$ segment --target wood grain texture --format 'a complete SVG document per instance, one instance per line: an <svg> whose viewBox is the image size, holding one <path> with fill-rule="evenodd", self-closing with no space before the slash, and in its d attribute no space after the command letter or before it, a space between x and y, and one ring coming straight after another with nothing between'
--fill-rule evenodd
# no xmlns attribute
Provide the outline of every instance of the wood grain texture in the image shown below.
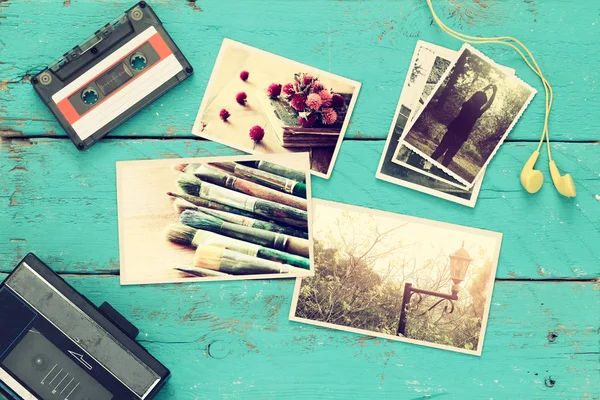
<svg viewBox="0 0 600 400"><path fill-rule="evenodd" d="M386 138L416 40L421 39L455 49L461 44L434 27L425 0L380 0L343 2L311 1L309 11L302 0L280 2L253 0L191 2L156 0L151 3L167 29L195 69L195 74L113 133L119 136L164 136L191 137L191 127L207 83L223 37L228 37L309 65L359 81L364 85L346 135L350 138ZM597 67L600 57L597 51L600 3L591 1L579 2L575 8L562 0L529 1L461 0L450 2L435 2L440 15L452 26L469 34L493 36L510 34L529 44L547 77L557 90L552 121L552 139L569 141L597 140L596 126L582 122L594 113L600 98ZM49 0L34 2L9 0L0 4L0 132L4 135L36 135L64 137L64 132L38 98L28 83L30 75L38 71L130 6L132 1L69 0L64 2ZM536 140L541 132L539 124L543 117L543 97L540 92L508 139ZM519 77L541 90L539 80L512 49L480 45L480 49L500 63L516 69Z"/></svg>
<svg viewBox="0 0 600 400"><path fill-rule="evenodd" d="M476 208L471 209L375 179L374 175L384 141L345 141L330 181L314 177L312 181L315 197L502 232L504 236L497 276L501 278L568 278L587 279L600 277L600 200L600 169L599 144L554 144L554 157L559 165L575 177L578 193L575 199L566 199L557 194L543 165L546 181L540 193L533 197L522 190L518 178L521 163L531 152L533 144L519 143L505 143L488 168ZM9 271L27 251L33 251L60 271L69 272L119 272L115 184L115 161L120 160L178 157L233 155L236 151L212 142L188 140L105 140L98 143L83 157L67 139L2 140L3 157L0 171L7 181L0 190L0 220L10 228L0 232L0 271Z"/></svg>
<svg viewBox="0 0 600 400"><path fill-rule="evenodd" d="M597 399L600 395L599 359L600 327L600 147L594 118L600 98L598 86L600 3L557 0L437 0L433 2L445 22L467 33L485 35L511 34L529 44L557 94L550 127L553 140L573 143L553 143L553 154L562 172L572 173L579 195L571 200L559 196L553 188L544 158L538 165L547 181L535 197L524 192L518 181L519 170L535 146L541 128L544 96L538 95L489 166L475 210L380 181L374 177L385 141L390 125L417 38L456 49L461 46L433 25L424 0L314 1L207 0L187 1L152 0L151 4L197 72L145 110L88 151L79 153L28 84L30 76L134 3L122 0L0 1L0 137L0 203L0 271L7 272L31 250L57 271L77 274L66 279L98 305L106 299L141 329L140 341L172 370L174 376L158 399L345 399L349 398L538 399L544 398ZM192 138L191 128L223 37L228 37L363 83L348 132L344 141L330 181L312 178L312 191L316 197L503 232L504 236L484 348L480 358L288 322L287 318L293 287L293 280L238 281L148 286L119 286L115 161L124 160L242 154L225 146ZM500 63L516 69L519 77L541 90L537 79L511 50L480 46L482 51Z"/></svg>
<svg viewBox="0 0 600 400"><path fill-rule="evenodd" d="M118 285L118 276L67 276L67 280L96 304L108 301L141 330L137 339L172 371L172 377L157 399L332 399L373 398L419 399L433 397L456 399L546 399L550 398L593 399L599 394L600 378L597 372L600 314L592 312L600 307L598 283L496 282L483 354L481 358L295 323L287 320L293 284L292 280L218 282L134 287Z"/></svg>

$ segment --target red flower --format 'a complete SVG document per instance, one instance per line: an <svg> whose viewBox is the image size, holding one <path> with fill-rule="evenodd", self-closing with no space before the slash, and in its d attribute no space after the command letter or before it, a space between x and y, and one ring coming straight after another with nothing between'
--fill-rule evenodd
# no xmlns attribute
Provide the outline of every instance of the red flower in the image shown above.
<svg viewBox="0 0 600 400"><path fill-rule="evenodd" d="M249 134L250 137L253 141L258 142L262 140L264 136L264 130L261 126L255 125L257 126L254 126L250 129Z"/></svg>
<svg viewBox="0 0 600 400"><path fill-rule="evenodd" d="M320 97L324 106L329 106L331 105L332 97L332 93L327 90L321 90L318 94Z"/></svg>
<svg viewBox="0 0 600 400"><path fill-rule="evenodd" d="M303 76L303 82L305 85L309 85L313 80L313 77L310 75L307 74Z"/></svg>
<svg viewBox="0 0 600 400"><path fill-rule="evenodd" d="M284 85L283 85L282 89L283 93L284 93L291 96L292 95L294 94L294 88L292 83L288 83Z"/></svg>
<svg viewBox="0 0 600 400"><path fill-rule="evenodd" d="M282 87L280 84L274 83L270 85L267 90L267 93L270 97L275 98L279 96L281 92L282 88Z"/></svg>
<svg viewBox="0 0 600 400"><path fill-rule="evenodd" d="M309 94L306 101L306 105L311 109L316 111L320 108L323 103L322 99L319 94L314 93L310 93L312 94Z"/></svg>
<svg viewBox="0 0 600 400"><path fill-rule="evenodd" d="M310 114L305 118L299 116L298 118L298 122L301 126L306 128L311 127L312 127L317 120L317 116L315 113L311 113L313 114Z"/></svg>
<svg viewBox="0 0 600 400"><path fill-rule="evenodd" d="M324 89L324 86L319 82L315 82L312 87L312 92L314 93L318 93Z"/></svg>
<svg viewBox="0 0 600 400"><path fill-rule="evenodd" d="M336 111L331 108L324 108L322 111L322 120L323 124L327 125L331 125L335 123L337 120L338 115L337 115Z"/></svg>
<svg viewBox="0 0 600 400"><path fill-rule="evenodd" d="M236 102L241 105L245 105L246 103L247 96L245 92L241 92L236 95Z"/></svg>
<svg viewBox="0 0 600 400"><path fill-rule="evenodd" d="M302 94L293 94L292 98L290 103L293 108L298 111L303 111L306 107L306 97Z"/></svg>
<svg viewBox="0 0 600 400"><path fill-rule="evenodd" d="M230 114L226 109L222 109L219 114L220 118L224 121L226 122L230 115Z"/></svg>
<svg viewBox="0 0 600 400"><path fill-rule="evenodd" d="M341 95L337 94L333 94L331 101L331 105L336 108L339 108L344 106L345 102L344 98Z"/></svg>
<svg viewBox="0 0 600 400"><path fill-rule="evenodd" d="M247 71L242 71L240 74L240 79L243 81L247 81L247 80L249 76L249 72Z"/></svg>

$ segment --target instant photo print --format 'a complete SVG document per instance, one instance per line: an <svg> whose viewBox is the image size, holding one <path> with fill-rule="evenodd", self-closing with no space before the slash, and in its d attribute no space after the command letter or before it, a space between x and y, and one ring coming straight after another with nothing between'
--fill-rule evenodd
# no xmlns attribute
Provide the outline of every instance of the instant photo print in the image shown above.
<svg viewBox="0 0 600 400"><path fill-rule="evenodd" d="M224 39L192 130L193 134L254 154L288 154L298 152L309 152L311 173L329 179L356 101L361 83L284 58L230 39Z"/></svg>
<svg viewBox="0 0 600 400"><path fill-rule="evenodd" d="M282 154L131 161L117 162L117 193L118 201L121 284L134 284L220 280L275 278L286 278L312 275L311 199L309 163L308 153Z"/></svg>

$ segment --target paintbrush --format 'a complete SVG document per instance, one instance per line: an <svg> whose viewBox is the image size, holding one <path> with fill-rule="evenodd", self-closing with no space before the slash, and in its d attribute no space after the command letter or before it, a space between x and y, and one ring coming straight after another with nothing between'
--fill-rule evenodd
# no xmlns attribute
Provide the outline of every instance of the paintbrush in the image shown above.
<svg viewBox="0 0 600 400"><path fill-rule="evenodd" d="M195 267L209 269L235 275L262 274L272 274L289 273L293 271L292 266L258 258L247 255L223 248L212 246L198 246L194 255L193 263Z"/></svg>
<svg viewBox="0 0 600 400"><path fill-rule="evenodd" d="M193 247L197 247L201 245L209 245L219 247L223 247L238 252L263 259L285 263L299 268L310 269L310 259L292 254L286 252L265 247L208 231L200 230L181 224L171 224L165 230L165 235L167 239L175 243Z"/></svg>
<svg viewBox="0 0 600 400"><path fill-rule="evenodd" d="M271 222L264 221L228 212L197 206L181 198L176 198L173 204L175 209L179 214L186 210L201 211L205 213L221 219L225 221L245 226L276 232L283 233L294 236L304 238L308 238L308 234L306 231L284 226Z"/></svg>
<svg viewBox="0 0 600 400"><path fill-rule="evenodd" d="M179 193L167 192L167 196L168 195L177 199L181 199L196 206L205 208L209 209L218 210L234 214L237 214L252 218L259 219L264 218L260 216L248 211L241 210L237 208L228 206L220 203L204 199L197 196L190 195L185 193Z"/></svg>
<svg viewBox="0 0 600 400"><path fill-rule="evenodd" d="M304 198L307 198L306 190L306 186L304 183L289 179L267 172L233 162L215 162L209 164L235 174L241 177L261 184L272 188Z"/></svg>
<svg viewBox="0 0 600 400"><path fill-rule="evenodd" d="M208 165L201 165L192 172L195 176L203 181L207 182L230 189L252 196L307 211L307 203L306 199L279 191L248 180L242 179L216 168Z"/></svg>
<svg viewBox="0 0 600 400"><path fill-rule="evenodd" d="M237 161L238 164L241 164L267 172L280 176L303 183L307 182L306 181L306 173L303 171L262 160L257 160L253 161Z"/></svg>
<svg viewBox="0 0 600 400"><path fill-rule="evenodd" d="M214 270L192 266L183 266L175 268L175 269L181 272L192 275L200 277L215 277L230 276L230 274Z"/></svg>
<svg viewBox="0 0 600 400"><path fill-rule="evenodd" d="M309 257L309 244L308 240L287 235L239 225L224 221L217 218L198 211L185 210L180 217L180 222L191 227L216 233L242 240L248 242L299 255L303 257Z"/></svg>
<svg viewBox="0 0 600 400"><path fill-rule="evenodd" d="M293 207L267 200L261 199L231 190L208 182L204 182L193 176L191 179L187 178L178 182L183 190L190 194L201 198L260 215L267 218L271 218L288 223L303 226L307 226L307 212ZM197 189L190 188L197 185Z"/></svg>

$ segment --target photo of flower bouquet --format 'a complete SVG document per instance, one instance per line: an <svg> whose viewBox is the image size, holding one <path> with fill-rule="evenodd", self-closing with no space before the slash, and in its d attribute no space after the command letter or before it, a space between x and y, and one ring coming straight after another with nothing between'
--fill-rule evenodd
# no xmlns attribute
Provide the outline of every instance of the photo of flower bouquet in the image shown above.
<svg viewBox="0 0 600 400"><path fill-rule="evenodd" d="M285 153L306 152L310 154L311 173L325 178L329 178L358 94L360 83L230 40L224 39L192 131L196 135L228 145L240 150L252 153Z"/></svg>
<svg viewBox="0 0 600 400"><path fill-rule="evenodd" d="M294 82L288 82L282 86L276 83L271 84L267 91L268 95L272 98L282 97L298 114L297 123L304 128L322 125L329 126L343 121L343 112L346 104L343 96L328 89L320 82L318 77L305 73L296 73L294 76Z"/></svg>

